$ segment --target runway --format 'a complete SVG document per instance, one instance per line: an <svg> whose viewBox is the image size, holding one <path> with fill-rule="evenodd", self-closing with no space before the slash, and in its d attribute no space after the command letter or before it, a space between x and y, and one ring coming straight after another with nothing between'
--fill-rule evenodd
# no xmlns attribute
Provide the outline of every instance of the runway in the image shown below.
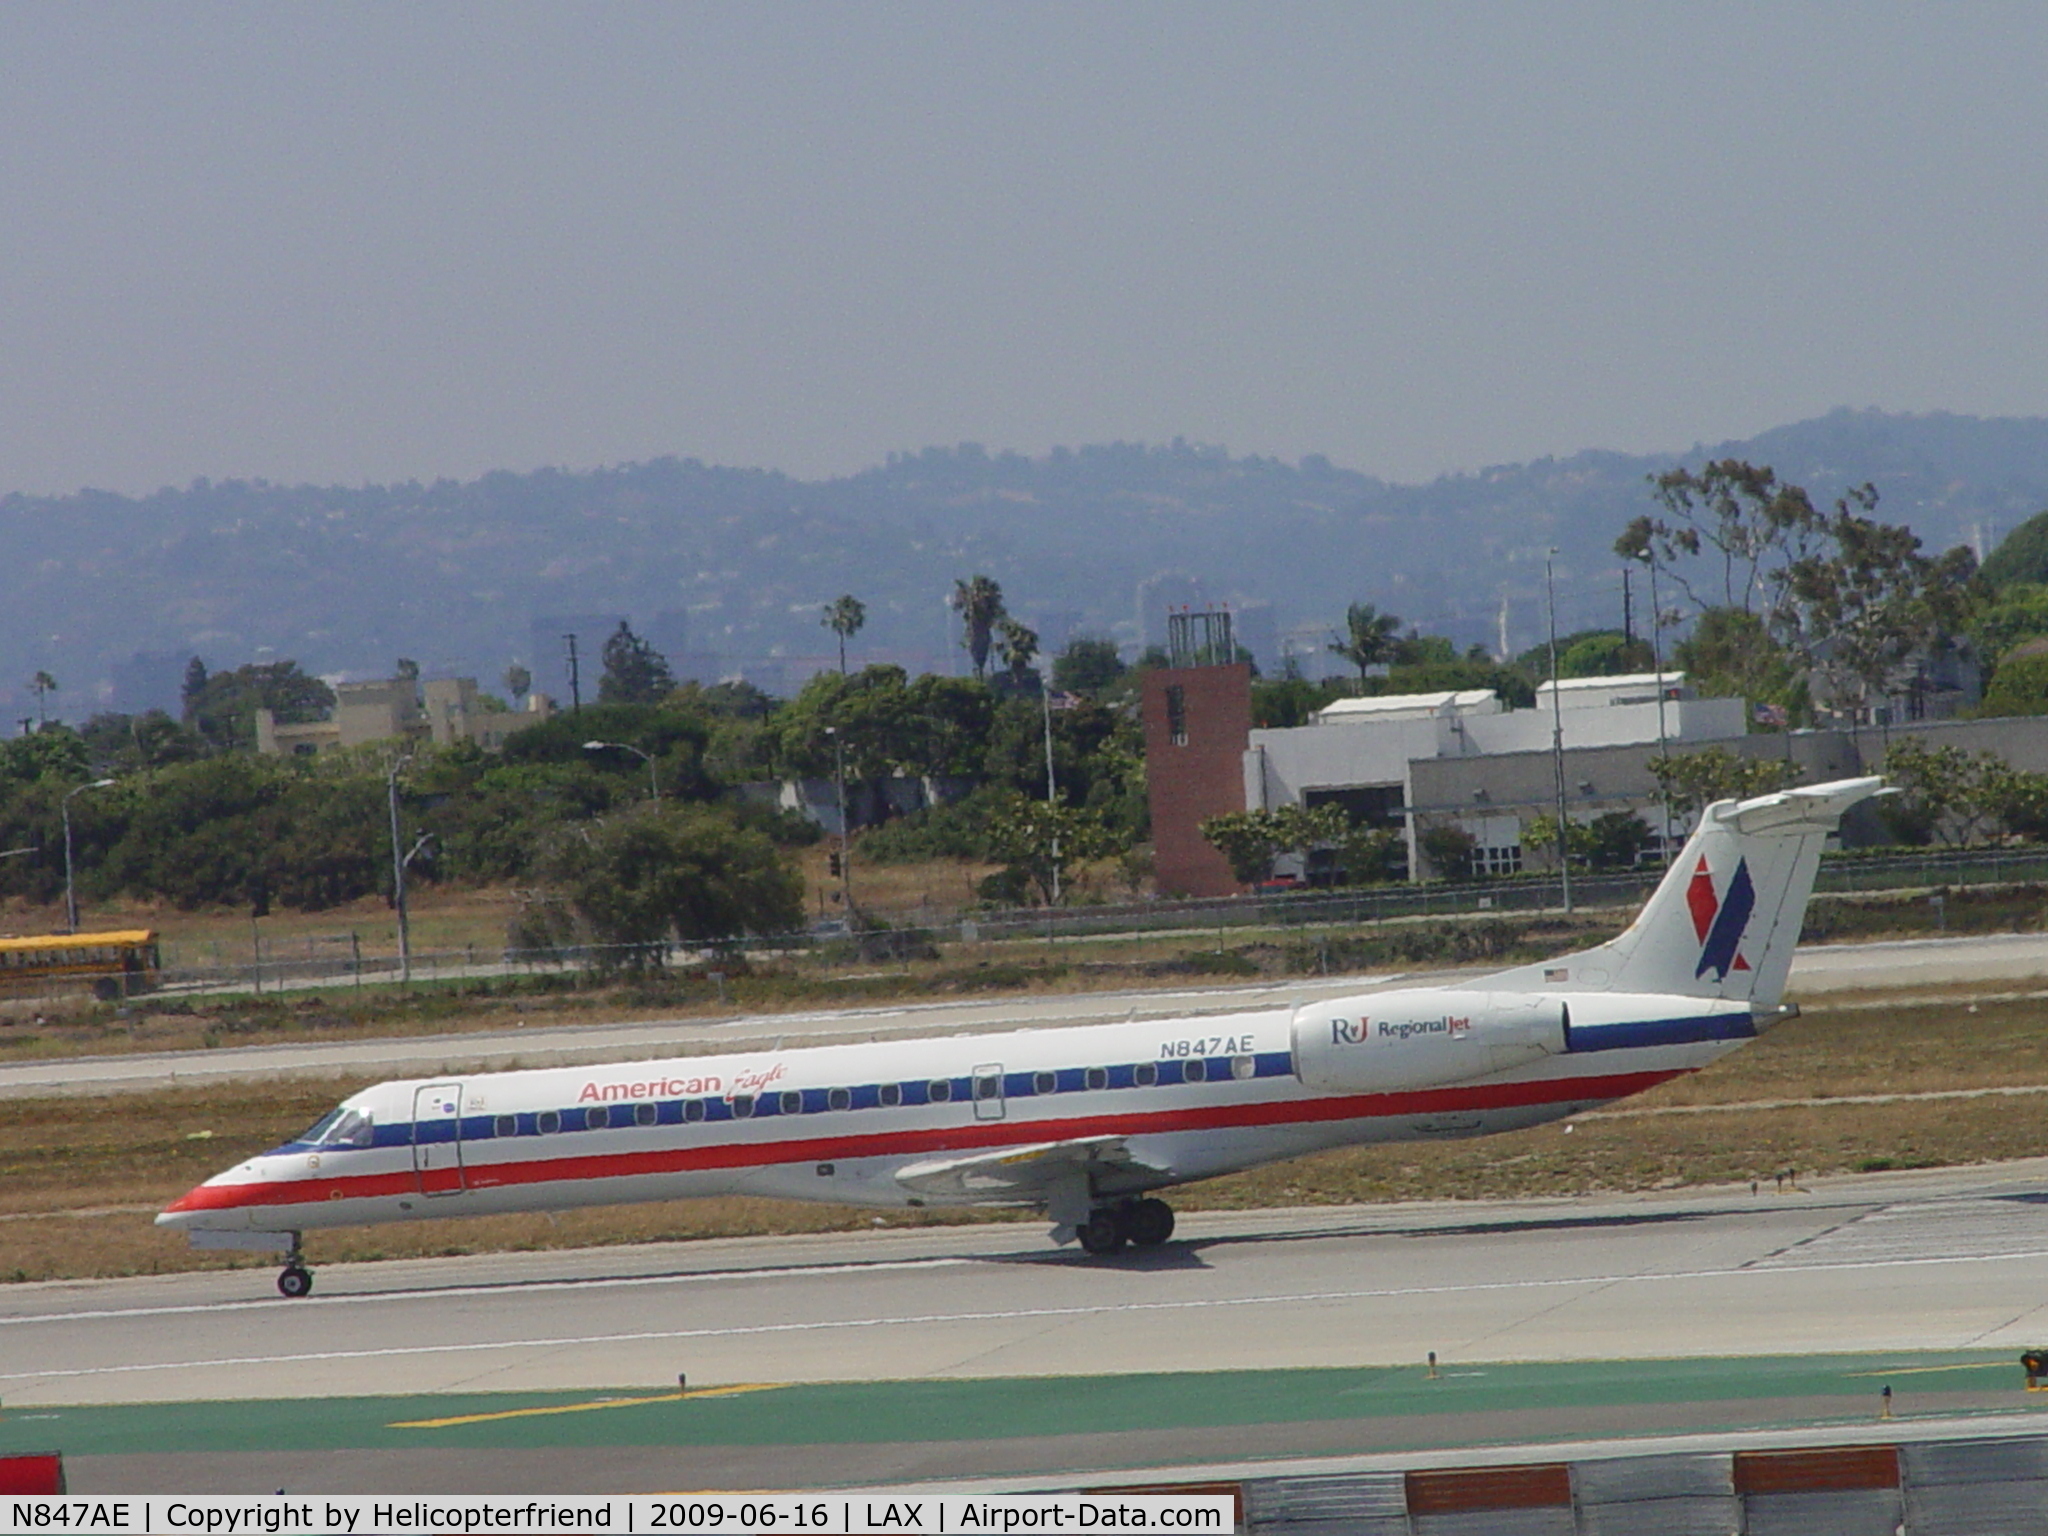
<svg viewBox="0 0 2048 1536"><path fill-rule="evenodd" d="M21 1405L419 1392L661 1388L685 1372L693 1385L1112 1374L1180 1368L1237 1369L1415 1364L1429 1348L1444 1358L1535 1361L1878 1350L2003 1349L2048 1338L2048 1162L1839 1178L1800 1192L1729 1190L1697 1194L1190 1215L1166 1249L1100 1262L1052 1248L1037 1225L997 1225L326 1267L310 1300L279 1299L265 1270L10 1286L0 1293L0 1399Z"/></svg>
<svg viewBox="0 0 2048 1536"><path fill-rule="evenodd" d="M1450 984L1465 972L1433 971L1288 980L1254 985L1047 995L813 1011L583 1025L538 1024L506 1030L397 1039L303 1043L0 1063L0 1098L150 1091L181 1084L318 1076L409 1077L730 1050L780 1039L796 1043L1077 1025L1131 1018L1191 1017L1282 1006L1396 987ZM2026 934L1810 947L1795 956L1790 991L1795 1000L1846 991L1969 983L2010 987L2048 979L2048 935Z"/></svg>
<svg viewBox="0 0 2048 1536"><path fill-rule="evenodd" d="M1038 1226L1001 1225L324 1267L312 1299L283 1301L262 1269L104 1282L19 1285L0 1290L0 1451L66 1435L106 1487L299 1487L336 1491L789 1485L946 1477L1296 1455L1868 1418L1878 1373L1896 1370L1902 1405L1949 1413L2030 1411L2013 1359L2048 1338L2048 1160L1986 1168L1841 1177L1807 1189L1190 1215L1167 1248L1101 1263L1050 1247ZM1409 1400L1432 1349L1443 1373L1443 1395ZM196 1434L204 1456L148 1454Z"/></svg>

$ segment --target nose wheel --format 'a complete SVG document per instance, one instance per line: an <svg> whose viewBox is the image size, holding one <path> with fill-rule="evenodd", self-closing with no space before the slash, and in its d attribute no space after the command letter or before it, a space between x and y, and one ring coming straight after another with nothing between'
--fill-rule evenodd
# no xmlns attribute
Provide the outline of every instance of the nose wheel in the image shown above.
<svg viewBox="0 0 2048 1536"><path fill-rule="evenodd" d="M292 1299L301 1298L311 1293L313 1285L313 1273L304 1265L299 1236L295 1232L291 1248L286 1255L286 1262L277 1279L277 1287L284 1297Z"/></svg>
<svg viewBox="0 0 2048 1536"><path fill-rule="evenodd" d="M1157 1198L1148 1197L1113 1207L1097 1207L1076 1231L1080 1246L1091 1256L1106 1256L1116 1253L1127 1244L1143 1247L1159 1246L1169 1239L1175 1227L1175 1218L1171 1207Z"/></svg>

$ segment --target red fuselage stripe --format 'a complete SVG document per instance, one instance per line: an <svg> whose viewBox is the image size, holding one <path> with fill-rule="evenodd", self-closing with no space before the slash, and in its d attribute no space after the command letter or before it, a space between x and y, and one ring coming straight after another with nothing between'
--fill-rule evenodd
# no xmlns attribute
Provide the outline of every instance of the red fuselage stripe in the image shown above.
<svg viewBox="0 0 2048 1536"><path fill-rule="evenodd" d="M1606 1101L1631 1096L1683 1073L1665 1070L1592 1077L1537 1080L1484 1086L1242 1104L1046 1120L980 1121L934 1129L713 1144L645 1151L468 1163L462 1170L461 1186L476 1189L971 1150L1112 1135L1128 1136L1508 1109L1563 1102ZM314 1172L293 1180L201 1185L168 1207L170 1213L418 1193L418 1175L406 1170L373 1175L329 1176ZM495 1143L485 1140L469 1144L482 1149ZM453 1181L454 1168L436 1171Z"/></svg>

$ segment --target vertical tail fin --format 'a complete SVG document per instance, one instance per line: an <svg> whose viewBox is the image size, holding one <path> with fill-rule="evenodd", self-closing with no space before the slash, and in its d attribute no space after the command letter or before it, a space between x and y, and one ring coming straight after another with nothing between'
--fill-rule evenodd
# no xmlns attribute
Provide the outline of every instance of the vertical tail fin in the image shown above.
<svg viewBox="0 0 2048 1536"><path fill-rule="evenodd" d="M1845 810L1882 790L1882 779L1869 777L1794 789L1739 802L1719 801L1705 810L1698 827L1632 925L1614 940L1588 950L1490 977L1486 985L1699 996L1774 1006L1782 996L1825 838L1836 829Z"/></svg>

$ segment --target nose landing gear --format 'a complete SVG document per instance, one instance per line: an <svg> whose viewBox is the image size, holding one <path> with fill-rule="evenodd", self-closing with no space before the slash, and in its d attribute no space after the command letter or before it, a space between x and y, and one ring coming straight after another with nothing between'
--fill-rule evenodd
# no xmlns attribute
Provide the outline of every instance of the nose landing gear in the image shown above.
<svg viewBox="0 0 2048 1536"><path fill-rule="evenodd" d="M284 1297L294 1299L301 1298L309 1294L313 1285L313 1275L303 1262L301 1234L293 1233L291 1246L285 1256L285 1266L278 1276L277 1287Z"/></svg>
<svg viewBox="0 0 2048 1536"><path fill-rule="evenodd" d="M1128 1243L1142 1247L1158 1246L1168 1240L1174 1230L1175 1218L1171 1207L1157 1198L1147 1197L1115 1206L1096 1207L1076 1232L1081 1247L1092 1256L1107 1256L1118 1251Z"/></svg>

